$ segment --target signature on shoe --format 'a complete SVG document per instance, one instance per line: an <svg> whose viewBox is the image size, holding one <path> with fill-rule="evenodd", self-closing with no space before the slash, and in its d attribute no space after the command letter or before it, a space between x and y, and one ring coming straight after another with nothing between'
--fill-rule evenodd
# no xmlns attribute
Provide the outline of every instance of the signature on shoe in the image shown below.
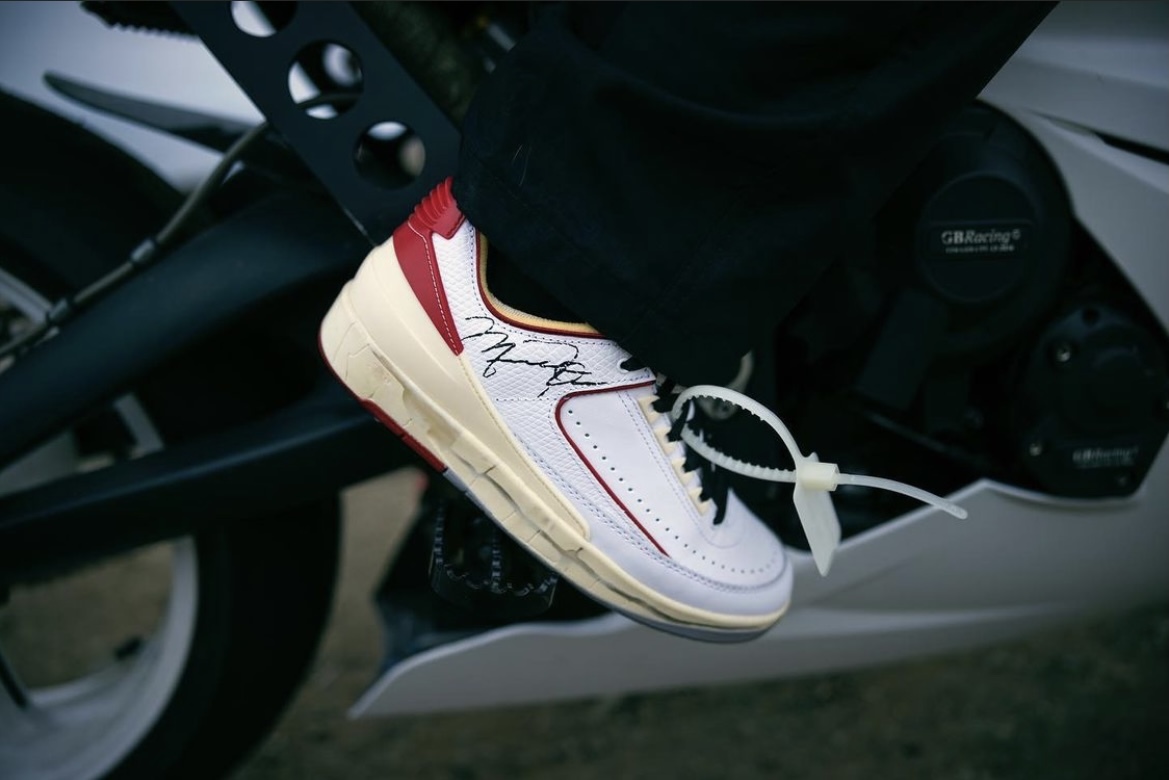
<svg viewBox="0 0 1169 780"><path fill-rule="evenodd" d="M580 352L578 347L568 342L549 339L525 339L517 343L506 333L495 329L495 319L484 316L469 316L466 321L478 321L485 327L480 332L463 335L464 341L480 338L484 339L480 353L488 357L482 376L488 378L495 376L503 365L519 365L545 369L549 372L543 379L546 387L536 397L541 397L550 389L563 386L595 386L602 383L587 380L593 373L577 360ZM563 356L568 349L569 356L566 360L554 361L546 358L539 358L538 354L547 352L550 345L563 348L554 351Z"/></svg>

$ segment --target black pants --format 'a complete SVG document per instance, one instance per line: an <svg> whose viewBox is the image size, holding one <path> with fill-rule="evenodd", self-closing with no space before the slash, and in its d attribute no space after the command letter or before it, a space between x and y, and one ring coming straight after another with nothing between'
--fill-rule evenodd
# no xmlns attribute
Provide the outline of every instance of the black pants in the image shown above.
<svg viewBox="0 0 1169 780"><path fill-rule="evenodd" d="M941 127L977 94L1053 6L1039 3L647 3L573 3L549 8L481 89L466 119L456 197L471 221L518 267L556 298L653 368L685 383L726 381L736 370L740 356L776 327L930 147Z"/></svg>

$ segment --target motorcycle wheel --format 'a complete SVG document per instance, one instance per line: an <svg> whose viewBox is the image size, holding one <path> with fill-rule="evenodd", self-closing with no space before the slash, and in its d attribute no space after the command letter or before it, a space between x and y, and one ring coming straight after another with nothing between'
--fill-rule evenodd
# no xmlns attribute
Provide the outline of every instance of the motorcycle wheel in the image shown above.
<svg viewBox="0 0 1169 780"><path fill-rule="evenodd" d="M337 565L339 525L337 503L334 499L270 516L219 526L193 537L169 541L160 551L139 551L47 583L15 584L7 594L0 585L0 777L90 780L97 778L212 778L225 774L267 733L305 675L317 647L331 601ZM138 242L158 229L178 204L178 194L137 161L74 124L0 92L0 120L7 132L0 154L0 341L23 318L36 319L55 296L85 283L124 259ZM4 653L6 640L19 641L31 618L14 611L37 607L39 590L73 587L77 609L55 621L63 632L92 620L88 593L95 578L114 576L119 585L141 571L160 571L162 592L152 625L129 641L105 649L96 668L91 657L67 679L41 685L21 683L21 667ZM152 396L119 398L110 412L130 434L133 455L180 441L193 427L181 418L184 401L238 416L229 382L215 382L216 397L183 398L193 392L176 381L166 404L149 402L167 382L156 377ZM47 444L15 468L0 472L0 492L61 477L94 465L95 433L74 430ZM35 645L42 656L92 636ZM225 373L219 364L205 369Z"/></svg>

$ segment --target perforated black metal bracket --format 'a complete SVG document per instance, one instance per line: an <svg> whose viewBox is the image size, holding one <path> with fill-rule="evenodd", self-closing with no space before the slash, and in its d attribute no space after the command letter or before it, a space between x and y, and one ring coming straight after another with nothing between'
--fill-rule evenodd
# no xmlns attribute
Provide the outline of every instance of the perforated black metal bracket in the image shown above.
<svg viewBox="0 0 1169 780"><path fill-rule="evenodd" d="M383 44L378 40L347 2L297 2L288 23L268 37L258 37L240 30L232 16L231 2L175 2L171 4L268 120L372 242L382 243L430 188L455 171L459 138L457 130ZM360 97L342 113L329 119L313 117L295 103L289 89L289 71L303 50L322 43L335 43L348 49L359 59L363 80ZM361 175L355 159L359 141L368 129L384 121L404 124L420 139L425 149L425 164L418 178L395 189Z"/></svg>

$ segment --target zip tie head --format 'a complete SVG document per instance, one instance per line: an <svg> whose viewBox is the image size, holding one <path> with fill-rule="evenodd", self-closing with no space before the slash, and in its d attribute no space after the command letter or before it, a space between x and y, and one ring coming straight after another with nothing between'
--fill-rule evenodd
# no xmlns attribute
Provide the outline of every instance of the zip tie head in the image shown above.
<svg viewBox="0 0 1169 780"><path fill-rule="evenodd" d="M796 474L796 482L803 487L810 490L833 491L839 483L840 474L837 464L807 460L797 465Z"/></svg>

